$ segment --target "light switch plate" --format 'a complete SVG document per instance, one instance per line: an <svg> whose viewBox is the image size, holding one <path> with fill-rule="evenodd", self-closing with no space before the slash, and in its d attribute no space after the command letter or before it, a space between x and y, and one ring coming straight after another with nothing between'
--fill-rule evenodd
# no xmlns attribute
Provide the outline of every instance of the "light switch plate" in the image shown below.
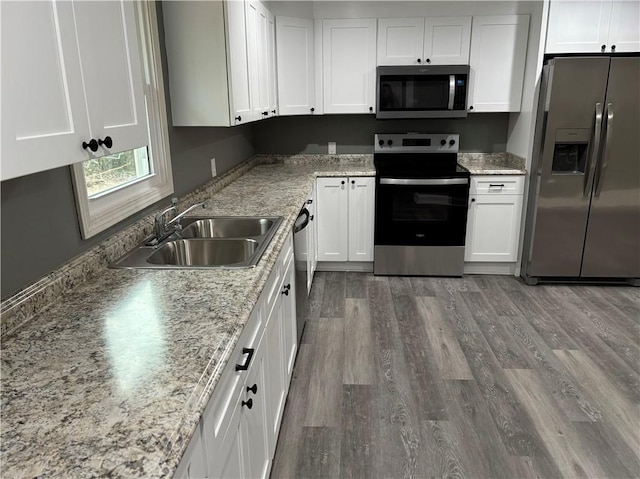
<svg viewBox="0 0 640 479"><path fill-rule="evenodd" d="M328 154L336 154L336 142L328 142Z"/></svg>

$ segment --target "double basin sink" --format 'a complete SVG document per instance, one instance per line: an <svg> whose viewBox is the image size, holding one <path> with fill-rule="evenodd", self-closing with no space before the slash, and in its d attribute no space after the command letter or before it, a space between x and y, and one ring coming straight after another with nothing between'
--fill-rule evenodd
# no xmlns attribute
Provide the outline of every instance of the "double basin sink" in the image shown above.
<svg viewBox="0 0 640 479"><path fill-rule="evenodd" d="M193 268L247 268L256 266L282 221L282 217L186 217L181 220L182 229L175 232L157 245L151 246L146 242L140 245L114 262L110 266L116 268L139 268L162 269Z"/></svg>

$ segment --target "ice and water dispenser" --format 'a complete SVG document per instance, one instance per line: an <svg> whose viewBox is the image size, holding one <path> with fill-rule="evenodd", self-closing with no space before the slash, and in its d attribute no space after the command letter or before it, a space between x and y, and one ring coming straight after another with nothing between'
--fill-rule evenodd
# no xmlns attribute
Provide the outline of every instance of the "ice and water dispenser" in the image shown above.
<svg viewBox="0 0 640 479"><path fill-rule="evenodd" d="M584 174L586 166L591 129L557 129L556 134L552 166L552 174Z"/></svg>

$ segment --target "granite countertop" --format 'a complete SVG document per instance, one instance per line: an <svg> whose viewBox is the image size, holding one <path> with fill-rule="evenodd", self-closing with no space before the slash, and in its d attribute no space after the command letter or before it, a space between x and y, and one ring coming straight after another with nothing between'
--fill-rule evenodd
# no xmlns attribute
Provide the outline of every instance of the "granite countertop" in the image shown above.
<svg viewBox="0 0 640 479"><path fill-rule="evenodd" d="M172 477L210 396L271 271L286 238L316 176L371 176L376 173L371 161L351 163L304 161L274 164L260 164L212 197L208 210L197 215L255 215L284 216L284 220L256 268L237 270L147 270L105 269L57 301L3 341L1 356L2 391L1 472L2 477Z"/></svg>
<svg viewBox="0 0 640 479"><path fill-rule="evenodd" d="M510 153L458 153L458 164L466 169L473 175L526 175L525 163L524 159Z"/></svg>

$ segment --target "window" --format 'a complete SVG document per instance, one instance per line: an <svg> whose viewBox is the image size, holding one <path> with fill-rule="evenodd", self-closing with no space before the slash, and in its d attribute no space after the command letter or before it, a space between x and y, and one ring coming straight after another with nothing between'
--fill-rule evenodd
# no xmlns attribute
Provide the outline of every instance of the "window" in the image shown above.
<svg viewBox="0 0 640 479"><path fill-rule="evenodd" d="M71 166L72 170L81 231L84 239L89 238L169 195L173 192L173 185L166 118L166 112L158 30L155 2L140 1L136 3L136 16L141 55L144 101L148 123L147 144L137 148L90 159Z"/></svg>

